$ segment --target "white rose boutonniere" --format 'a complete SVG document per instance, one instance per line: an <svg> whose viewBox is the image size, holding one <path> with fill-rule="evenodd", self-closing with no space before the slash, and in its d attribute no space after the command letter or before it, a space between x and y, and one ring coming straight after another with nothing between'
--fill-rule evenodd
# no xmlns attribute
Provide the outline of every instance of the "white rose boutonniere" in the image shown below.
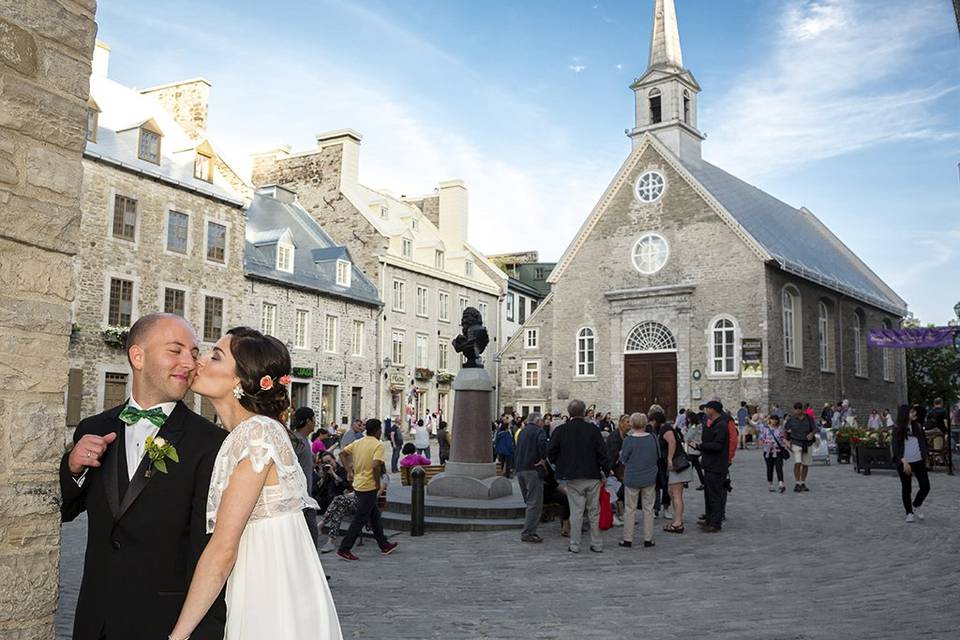
<svg viewBox="0 0 960 640"><path fill-rule="evenodd" d="M145 442L145 452L150 457L151 464L146 473L147 478L151 477L155 469L165 474L168 472L167 467L167 459L175 463L179 462L178 454L174 446L161 437L148 436Z"/></svg>

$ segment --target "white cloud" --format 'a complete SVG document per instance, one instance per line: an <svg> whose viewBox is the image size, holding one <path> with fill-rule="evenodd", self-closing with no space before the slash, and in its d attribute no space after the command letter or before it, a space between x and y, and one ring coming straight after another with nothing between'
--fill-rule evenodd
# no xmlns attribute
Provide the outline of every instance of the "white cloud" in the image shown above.
<svg viewBox="0 0 960 640"><path fill-rule="evenodd" d="M920 50L933 34L951 26L942 20L943 9L933 0L915 0L907 11L897 2L883 7L867 0L791 0L784 10L771 53L764 61L745 70L720 98L705 104L700 124L710 129L710 141L705 150L712 160L748 177L775 174L799 165L895 140L958 138L936 102L958 87L919 81L914 75Z"/></svg>
<svg viewBox="0 0 960 640"><path fill-rule="evenodd" d="M575 73L580 73L586 69L586 65L580 64L571 64L567 68Z"/></svg>

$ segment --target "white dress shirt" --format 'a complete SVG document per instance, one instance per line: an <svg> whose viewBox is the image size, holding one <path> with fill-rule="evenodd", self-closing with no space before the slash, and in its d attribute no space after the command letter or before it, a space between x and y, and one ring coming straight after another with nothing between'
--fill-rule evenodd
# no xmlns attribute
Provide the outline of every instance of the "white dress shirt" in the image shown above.
<svg viewBox="0 0 960 640"><path fill-rule="evenodd" d="M147 437L156 435L160 429L150 421L144 418L134 423L126 426L125 441L128 479L132 480L145 452L145 444ZM176 402L167 402L147 408L148 410L158 406L169 417L176 406ZM143 409L131 396L128 405L137 410Z"/></svg>

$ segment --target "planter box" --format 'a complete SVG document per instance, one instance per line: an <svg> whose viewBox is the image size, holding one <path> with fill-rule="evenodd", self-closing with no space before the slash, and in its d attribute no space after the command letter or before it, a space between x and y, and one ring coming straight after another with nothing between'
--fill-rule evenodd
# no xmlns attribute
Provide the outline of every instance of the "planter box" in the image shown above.
<svg viewBox="0 0 960 640"><path fill-rule="evenodd" d="M836 447L837 459L838 463L842 464L851 462L852 454L851 446L849 442L837 443Z"/></svg>
<svg viewBox="0 0 960 640"><path fill-rule="evenodd" d="M890 450L887 448L862 446L855 446L855 469L858 473L861 472L865 475L870 475L872 469L882 469L895 470L896 466L893 461Z"/></svg>

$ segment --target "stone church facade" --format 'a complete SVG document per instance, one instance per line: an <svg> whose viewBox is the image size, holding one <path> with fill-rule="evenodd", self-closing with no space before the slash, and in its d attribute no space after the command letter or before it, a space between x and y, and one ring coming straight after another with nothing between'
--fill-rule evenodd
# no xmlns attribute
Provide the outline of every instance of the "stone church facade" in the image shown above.
<svg viewBox="0 0 960 640"><path fill-rule="evenodd" d="M905 366L902 353L866 347L869 328L899 327L907 305L808 210L794 208L701 159L702 134L697 128L696 103L700 87L683 65L673 0L656 0L649 68L632 86L637 98L636 127L628 132L634 148L550 276L552 291L501 352L501 404L523 412L564 410L568 399L578 398L612 413L644 411L653 403L663 404L671 418L679 408L696 406L717 395L730 407L744 400L766 411L772 405L788 406L798 400L818 407L845 397L862 413L906 401Z"/></svg>

